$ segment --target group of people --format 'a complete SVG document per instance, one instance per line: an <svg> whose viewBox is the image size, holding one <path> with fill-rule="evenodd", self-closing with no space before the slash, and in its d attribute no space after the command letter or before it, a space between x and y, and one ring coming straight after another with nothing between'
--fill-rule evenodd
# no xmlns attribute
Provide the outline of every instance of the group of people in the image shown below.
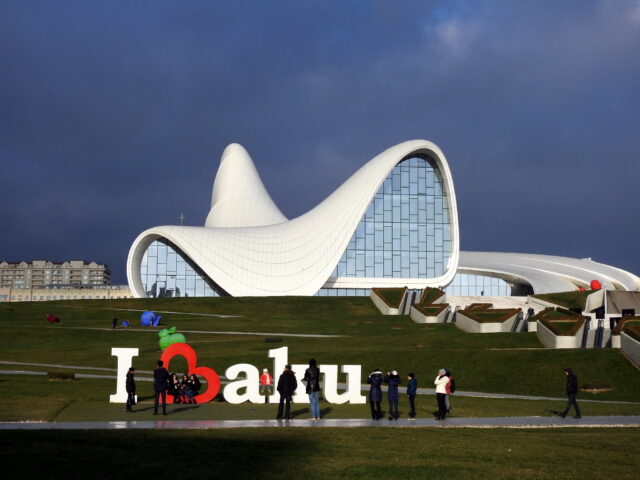
<svg viewBox="0 0 640 480"><path fill-rule="evenodd" d="M380 369L376 369L367 377L367 382L370 386L369 395L369 401L371 412L371 416L373 420L379 420L383 418L381 406L382 396L382 385L387 384L387 398L389 405L389 415L388 420L397 420L399 417L399 387L401 383L400 376L396 370L388 371L385 376ZM434 383L436 386L436 392L438 403L438 414L436 418L443 421L450 409L449 397L455 390L455 383L449 371L445 369L440 369ZM410 410L408 416L410 420L414 420L416 416L415 398L417 393L418 382L413 372L408 374L407 379L408 381L406 391L408 398Z"/></svg>
<svg viewBox="0 0 640 480"><path fill-rule="evenodd" d="M168 392L172 396L175 404L197 404L196 397L200 391L201 385L200 381L195 374L183 374L181 381L176 373L169 373L165 367L163 361L159 360L154 371L154 415L158 415L158 411L160 400L162 400L163 415L167 415L166 408L166 397Z"/></svg>
<svg viewBox="0 0 640 480"><path fill-rule="evenodd" d="M290 365L285 365L284 371L278 379L277 390L280 396L276 419L291 419L290 408L293 395L297 388L298 384L295 374L292 370ZM309 397L310 404L311 420L320 420L319 394L320 390L320 371L316 361L313 357L309 362L309 366L305 371L302 381L305 385L306 392ZM268 374L268 369L263 370Z"/></svg>
<svg viewBox="0 0 640 480"><path fill-rule="evenodd" d="M158 415L159 401L162 400L163 415L167 415L166 408L166 398L167 392L174 397L174 403L195 404L201 385L197 376L184 374L180 382L176 373L170 374L163 365L163 361L159 360L154 371L154 415ZM382 398L382 385L387 384L387 399L389 403L389 420L398 420L399 388L401 383L400 376L396 370L388 371L385 376L380 369L376 369L368 375L367 382L370 386L368 397L373 420L380 420L382 416L381 404ZM299 385L290 365L285 365L284 372L280 375L276 388L280 396L276 419L291 419L290 408L293 395ZM434 381L438 409L436 420L444 420L451 409L450 397L455 391L455 381L448 369L440 368ZM320 370L315 359L311 358L302 380L310 402L311 420L320 420L319 394L320 390ZM582 418L576 399L578 388L577 378L571 368L567 368L563 371L567 378L566 390L568 399L565 410L557 413L564 418L573 406L575 412L574 418ZM408 373L406 391L409 403L409 420L415 419L416 413L415 400L418 384L414 373ZM126 389L128 396L125 409L131 413L135 400L136 385L134 377L135 369L130 367L126 376ZM265 404L273 391L273 378L265 367L260 378L260 393L265 396Z"/></svg>
<svg viewBox="0 0 640 480"><path fill-rule="evenodd" d="M186 375L186 373L182 375L181 381L176 373L170 373L169 389L169 393L173 398L175 404L196 404L197 402L195 398L198 394L201 387L201 383L195 374Z"/></svg>

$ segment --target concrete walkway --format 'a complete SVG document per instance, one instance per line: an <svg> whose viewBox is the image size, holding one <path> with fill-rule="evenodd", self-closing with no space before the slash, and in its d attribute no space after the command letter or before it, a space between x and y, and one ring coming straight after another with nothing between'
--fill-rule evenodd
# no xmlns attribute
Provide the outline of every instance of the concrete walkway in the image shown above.
<svg viewBox="0 0 640 480"><path fill-rule="evenodd" d="M257 336L280 337L318 338L334 338L347 337L343 335L303 334L263 332L218 331L184 330L180 329L180 333L208 334L217 335L234 335ZM25 326L17 326L13 328L31 328L54 329L96 330L97 331L112 331L117 332L128 331L152 333L156 333L166 326L156 327L137 328L129 327L119 327L115 329L111 327L72 327L61 325L27 325Z"/></svg>
<svg viewBox="0 0 640 480"><path fill-rule="evenodd" d="M332 419L313 421L308 419L280 420L239 420L183 421L169 420L147 421L53 422L0 422L0 430L107 430L130 429L220 429L243 428L275 428L279 427L326 428L383 427L408 428L535 428L570 428L640 427L640 416L592 416L579 419L552 417L497 417L475 418L454 418L438 421L431 419L400 419L396 421L381 420L377 421L362 419Z"/></svg>

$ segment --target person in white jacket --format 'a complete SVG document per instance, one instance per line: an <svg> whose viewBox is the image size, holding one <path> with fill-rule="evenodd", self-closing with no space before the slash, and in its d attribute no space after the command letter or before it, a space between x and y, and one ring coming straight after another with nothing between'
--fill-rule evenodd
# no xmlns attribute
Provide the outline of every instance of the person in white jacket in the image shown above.
<svg viewBox="0 0 640 480"><path fill-rule="evenodd" d="M438 372L438 375L434 381L438 407L438 415L435 420L444 420L446 417L446 405L445 401L446 395L446 386L450 379L446 374L446 370L441 368Z"/></svg>

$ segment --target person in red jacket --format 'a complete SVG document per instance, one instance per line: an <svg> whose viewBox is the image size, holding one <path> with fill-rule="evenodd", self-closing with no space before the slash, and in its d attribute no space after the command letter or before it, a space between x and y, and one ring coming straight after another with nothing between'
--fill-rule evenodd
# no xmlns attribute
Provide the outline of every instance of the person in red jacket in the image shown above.
<svg viewBox="0 0 640 480"><path fill-rule="evenodd" d="M260 378L260 394L265 396L265 403L269 403L268 402L269 395L273 395L273 377L269 373L268 369L264 368L262 374Z"/></svg>

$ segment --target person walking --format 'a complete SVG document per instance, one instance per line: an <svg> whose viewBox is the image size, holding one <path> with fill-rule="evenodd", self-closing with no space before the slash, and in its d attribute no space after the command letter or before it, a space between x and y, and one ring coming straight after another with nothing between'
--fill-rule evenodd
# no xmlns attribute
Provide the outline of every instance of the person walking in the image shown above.
<svg viewBox="0 0 640 480"><path fill-rule="evenodd" d="M415 420L416 413L415 406L415 399L417 392L417 381L413 372L408 374L407 394L408 396L410 408L409 416L409 420Z"/></svg>
<svg viewBox="0 0 640 480"><path fill-rule="evenodd" d="M393 369L393 371L387 373L383 381L388 384L387 396L389 405L389 415L388 420L397 420L399 417L398 405L399 401L399 392L398 387L400 383L400 378L397 371Z"/></svg>
<svg viewBox="0 0 640 480"><path fill-rule="evenodd" d="M134 377L135 372L135 368L130 367L126 376L126 391L128 395L126 405L126 411L132 412L132 405L136 404L135 399L136 385Z"/></svg>
<svg viewBox="0 0 640 480"><path fill-rule="evenodd" d="M290 408L293 394L297 388L297 381L294 373L291 369L291 365L285 365L285 368L282 374L280 375L277 387L277 391L280 393L280 397L277 416L276 419L283 419L283 406L284 408L284 419L290 419Z"/></svg>
<svg viewBox="0 0 640 480"><path fill-rule="evenodd" d="M371 385L369 393L369 399L371 411L372 420L380 420L382 417L381 405L380 404L382 400L382 393L381 386L383 378L382 373L379 369L376 369L368 375L367 384Z"/></svg>
<svg viewBox="0 0 640 480"><path fill-rule="evenodd" d="M444 420L446 417L446 405L445 401L446 393L446 386L449 381L449 377L446 376L446 370L442 368L438 372L437 376L434 381L437 400L438 410L438 414L435 420Z"/></svg>
<svg viewBox="0 0 640 480"><path fill-rule="evenodd" d="M157 367L154 371L154 415L158 415L158 408L160 396L162 400L163 415L167 415L166 410L166 396L169 385L169 372L164 368L162 360L158 360Z"/></svg>
<svg viewBox="0 0 640 480"><path fill-rule="evenodd" d="M309 360L309 368L307 368L303 379L306 385L306 393L309 395L311 419L314 420L320 420L320 414L319 397L320 387L319 383L320 373L316 360L313 358Z"/></svg>
<svg viewBox="0 0 640 480"><path fill-rule="evenodd" d="M569 411L572 406L573 406L575 410L575 414L573 418L579 419L581 416L580 410L576 399L578 387L578 381L576 376L573 372L572 368L565 368L563 373L567 376L566 390L568 399L567 404L565 410L561 413L561 417L565 418Z"/></svg>
<svg viewBox="0 0 640 480"><path fill-rule="evenodd" d="M268 403L269 396L273 394L273 378L270 374L268 369L264 368L262 374L260 378L260 394L265 396L265 403Z"/></svg>

